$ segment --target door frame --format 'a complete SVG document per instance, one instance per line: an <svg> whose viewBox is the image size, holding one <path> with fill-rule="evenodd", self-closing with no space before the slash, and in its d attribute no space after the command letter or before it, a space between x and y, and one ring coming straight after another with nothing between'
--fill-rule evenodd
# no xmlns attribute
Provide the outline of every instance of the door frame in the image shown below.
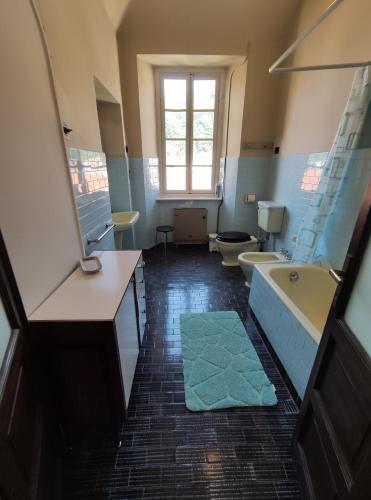
<svg viewBox="0 0 371 500"><path fill-rule="evenodd" d="M0 367L0 409L6 385L9 375L13 360L14 360L17 348L22 340L21 337L21 332L25 330L27 323L27 318L19 292L13 270L9 259L1 229L0 231L0 296L4 306L12 331L2 365Z"/></svg>

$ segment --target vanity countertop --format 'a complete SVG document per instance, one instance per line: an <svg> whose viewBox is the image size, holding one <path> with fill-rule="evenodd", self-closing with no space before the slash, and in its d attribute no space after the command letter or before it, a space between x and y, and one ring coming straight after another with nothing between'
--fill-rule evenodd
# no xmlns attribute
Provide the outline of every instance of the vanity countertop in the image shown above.
<svg viewBox="0 0 371 500"><path fill-rule="evenodd" d="M79 267L53 292L29 318L30 321L111 321L114 317L141 255L141 251L98 251L91 254L100 258L102 265L102 270L95 274L84 274Z"/></svg>

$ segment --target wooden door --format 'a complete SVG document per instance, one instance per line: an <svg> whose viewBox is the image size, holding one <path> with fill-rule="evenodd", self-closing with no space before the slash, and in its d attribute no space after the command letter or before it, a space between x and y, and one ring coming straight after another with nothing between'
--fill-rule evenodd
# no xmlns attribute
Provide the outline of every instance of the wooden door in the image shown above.
<svg viewBox="0 0 371 500"><path fill-rule="evenodd" d="M53 488L52 471L54 460L54 450L49 439L49 426L52 422L51 414L47 415L43 397L42 382L37 372L37 357L26 335L27 321L2 237L0 231L0 293L2 320L0 328L8 327L7 338L7 345L3 348L0 363L0 500L29 500L50 498L50 492Z"/></svg>
<svg viewBox="0 0 371 500"><path fill-rule="evenodd" d="M371 221L371 185L370 183L361 209L343 270L343 282L339 284L321 342L301 409L294 439L294 446L305 489L305 496L312 499L350 499L359 500L371 498L371 361L369 355L347 323L345 316L347 307L366 249L370 243ZM371 297L369 297L363 306L371 308Z"/></svg>

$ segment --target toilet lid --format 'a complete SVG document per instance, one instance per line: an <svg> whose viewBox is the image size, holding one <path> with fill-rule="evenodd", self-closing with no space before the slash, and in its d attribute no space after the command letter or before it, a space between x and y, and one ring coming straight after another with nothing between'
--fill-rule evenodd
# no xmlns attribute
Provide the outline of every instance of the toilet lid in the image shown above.
<svg viewBox="0 0 371 500"><path fill-rule="evenodd" d="M235 231L231 231L229 232L223 232L218 234L216 238L216 240L224 242L232 243L245 242L250 241L251 239L250 235L247 233Z"/></svg>

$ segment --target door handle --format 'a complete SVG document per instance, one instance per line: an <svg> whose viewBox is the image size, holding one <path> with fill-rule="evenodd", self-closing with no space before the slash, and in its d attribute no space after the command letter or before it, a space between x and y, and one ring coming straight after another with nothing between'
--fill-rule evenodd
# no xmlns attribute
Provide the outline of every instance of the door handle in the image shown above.
<svg viewBox="0 0 371 500"><path fill-rule="evenodd" d="M330 275L338 285L342 284L344 275L344 273L342 270L330 269L329 272Z"/></svg>

